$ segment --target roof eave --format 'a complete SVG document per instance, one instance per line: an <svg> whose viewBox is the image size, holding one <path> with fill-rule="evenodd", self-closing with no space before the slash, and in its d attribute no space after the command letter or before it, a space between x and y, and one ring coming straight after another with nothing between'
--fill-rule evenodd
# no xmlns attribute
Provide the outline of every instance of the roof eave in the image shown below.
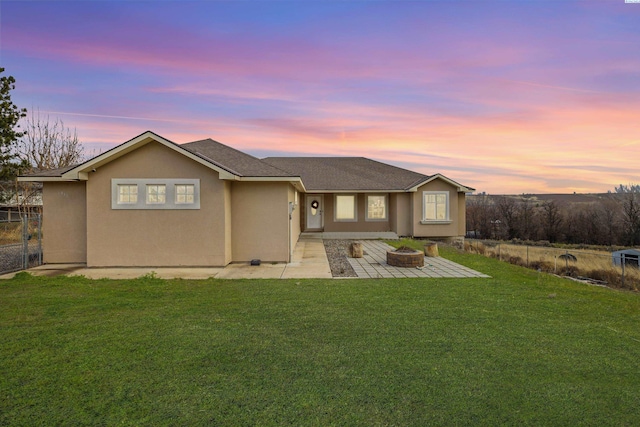
<svg viewBox="0 0 640 427"><path fill-rule="evenodd" d="M309 193L403 193L407 191L403 189L314 189L306 191Z"/></svg>
<svg viewBox="0 0 640 427"><path fill-rule="evenodd" d="M77 179L65 178L61 176L20 176L16 178L18 182L71 182L80 181Z"/></svg>
<svg viewBox="0 0 640 427"><path fill-rule="evenodd" d="M243 176L236 179L237 181L252 182L291 182L296 188L300 187L298 191L307 192L301 177L289 177L283 176L281 177L277 176L273 177L267 176Z"/></svg>
<svg viewBox="0 0 640 427"><path fill-rule="evenodd" d="M411 192L416 192L420 186L422 186L436 179L440 179L448 183L457 188L458 192L462 192L466 193L475 191L475 189L470 187L465 186L454 181L441 174L437 173L420 181L404 191Z"/></svg>

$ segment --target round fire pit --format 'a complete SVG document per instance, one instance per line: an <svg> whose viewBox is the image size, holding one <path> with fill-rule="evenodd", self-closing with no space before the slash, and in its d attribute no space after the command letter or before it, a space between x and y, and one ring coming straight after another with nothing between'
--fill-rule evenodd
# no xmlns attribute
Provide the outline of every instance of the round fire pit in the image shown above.
<svg viewBox="0 0 640 427"><path fill-rule="evenodd" d="M424 266L424 253L407 247L401 247L391 251L387 251L387 264L392 266L401 267L408 267L412 268Z"/></svg>

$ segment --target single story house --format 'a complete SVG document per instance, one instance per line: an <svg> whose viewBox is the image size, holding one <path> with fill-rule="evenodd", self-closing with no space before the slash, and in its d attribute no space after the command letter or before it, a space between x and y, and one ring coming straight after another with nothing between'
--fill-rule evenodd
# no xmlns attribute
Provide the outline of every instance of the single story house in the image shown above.
<svg viewBox="0 0 640 427"><path fill-rule="evenodd" d="M219 266L258 259L264 262L289 262L299 236L304 232L394 232L399 235L445 239L463 239L465 234L465 193L474 190L439 174L429 176L365 158L327 157L274 157L259 159L210 139L181 144L174 143L152 132L148 131L79 165L20 177L20 181L43 182L43 254L45 263L85 263L90 267L122 266Z"/></svg>

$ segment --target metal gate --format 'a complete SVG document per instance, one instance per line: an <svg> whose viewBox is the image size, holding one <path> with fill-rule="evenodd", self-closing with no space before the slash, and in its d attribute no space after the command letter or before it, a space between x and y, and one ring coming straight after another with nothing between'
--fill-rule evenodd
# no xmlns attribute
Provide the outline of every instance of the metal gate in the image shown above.
<svg viewBox="0 0 640 427"><path fill-rule="evenodd" d="M42 237L41 214L33 213L19 215L17 219L15 214L0 222L0 273L10 272L34 267L42 264Z"/></svg>

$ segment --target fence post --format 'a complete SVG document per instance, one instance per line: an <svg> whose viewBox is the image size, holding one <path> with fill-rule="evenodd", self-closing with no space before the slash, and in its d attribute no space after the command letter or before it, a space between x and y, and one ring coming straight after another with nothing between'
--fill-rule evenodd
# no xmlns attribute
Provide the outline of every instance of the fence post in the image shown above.
<svg viewBox="0 0 640 427"><path fill-rule="evenodd" d="M568 250L566 250L565 257L565 276L568 272L568 261L569 257L568 254Z"/></svg>
<svg viewBox="0 0 640 427"><path fill-rule="evenodd" d="M25 214L22 218L22 265L23 269L27 269L28 267L29 252L28 247L28 216Z"/></svg>
<svg viewBox="0 0 640 427"><path fill-rule="evenodd" d="M625 275L625 270L626 258L624 253L623 252L621 260L622 268L622 286L624 289Z"/></svg>
<svg viewBox="0 0 640 427"><path fill-rule="evenodd" d="M529 266L529 247L530 246L526 245L526 263L528 269Z"/></svg>
<svg viewBox="0 0 640 427"><path fill-rule="evenodd" d="M42 265L42 257L43 259L42 250L42 214L37 214L38 228L38 265Z"/></svg>

